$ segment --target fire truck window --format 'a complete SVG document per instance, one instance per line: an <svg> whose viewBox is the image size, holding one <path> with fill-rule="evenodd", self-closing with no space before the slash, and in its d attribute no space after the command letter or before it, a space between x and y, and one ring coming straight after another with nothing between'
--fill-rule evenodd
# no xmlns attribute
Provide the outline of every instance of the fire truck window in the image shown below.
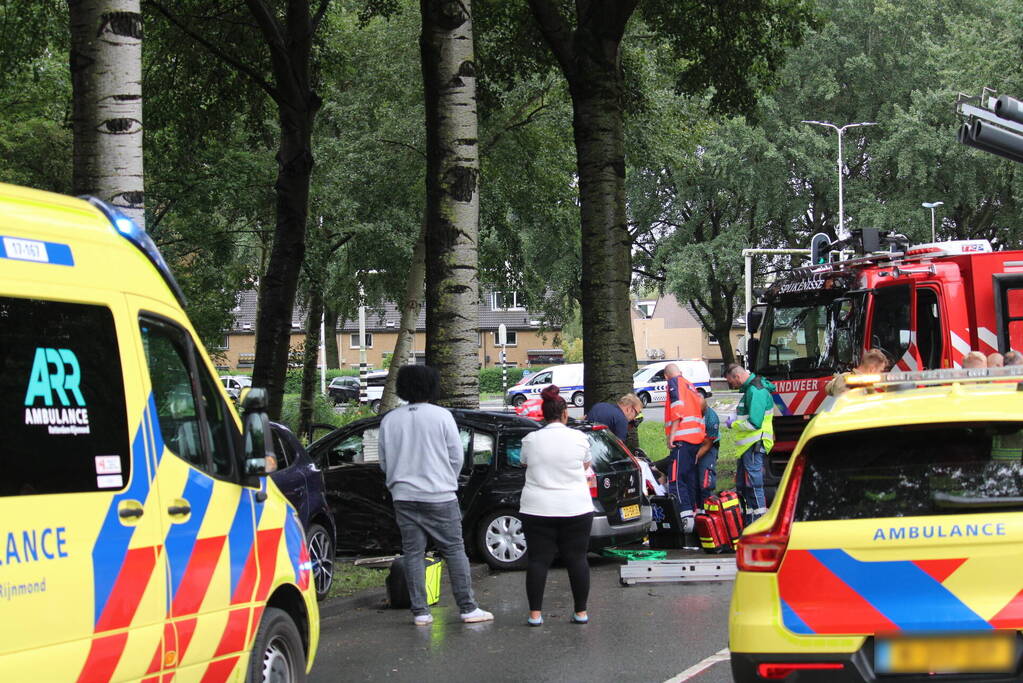
<svg viewBox="0 0 1023 683"><path fill-rule="evenodd" d="M929 289L917 289L917 342L924 369L933 369L941 367L942 349L942 342L941 325L938 301L936 291Z"/></svg>
<svg viewBox="0 0 1023 683"><path fill-rule="evenodd" d="M882 349L893 362L898 362L907 351L911 337L910 290L909 285L899 285L879 289L874 295L874 305L871 328L871 346Z"/></svg>

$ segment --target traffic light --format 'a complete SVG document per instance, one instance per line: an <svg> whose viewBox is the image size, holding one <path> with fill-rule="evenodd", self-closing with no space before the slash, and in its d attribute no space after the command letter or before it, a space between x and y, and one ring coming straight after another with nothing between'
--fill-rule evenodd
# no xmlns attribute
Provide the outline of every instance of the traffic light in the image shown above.
<svg viewBox="0 0 1023 683"><path fill-rule="evenodd" d="M824 233L817 233L812 237L810 249L811 251L811 265L817 265L826 264L829 260L829 254L831 243L829 236Z"/></svg>

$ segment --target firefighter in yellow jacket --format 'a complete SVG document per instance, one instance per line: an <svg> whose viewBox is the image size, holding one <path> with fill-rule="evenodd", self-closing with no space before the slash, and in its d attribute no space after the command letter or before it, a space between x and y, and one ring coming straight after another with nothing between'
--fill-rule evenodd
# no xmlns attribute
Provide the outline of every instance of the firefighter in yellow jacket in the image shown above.
<svg viewBox="0 0 1023 683"><path fill-rule="evenodd" d="M670 463L667 474L668 482L668 493L677 500L682 524L682 530L687 533L692 532L694 527L694 511L700 505L696 455L706 436L703 412L703 399L689 381L683 377L677 364L669 364L663 372L667 381L664 422L670 457Z"/></svg>

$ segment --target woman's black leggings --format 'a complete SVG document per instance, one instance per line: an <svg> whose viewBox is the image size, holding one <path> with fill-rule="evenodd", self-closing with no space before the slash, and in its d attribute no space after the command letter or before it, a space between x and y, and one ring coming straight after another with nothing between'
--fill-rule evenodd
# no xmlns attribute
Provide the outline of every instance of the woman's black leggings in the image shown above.
<svg viewBox="0 0 1023 683"><path fill-rule="evenodd" d="M590 582L590 577L587 556L593 512L577 516L565 517L547 517L521 514L527 546L528 562L526 577L526 588L530 611L541 611L547 574L557 552L560 556L567 569L573 596L575 613L586 611Z"/></svg>

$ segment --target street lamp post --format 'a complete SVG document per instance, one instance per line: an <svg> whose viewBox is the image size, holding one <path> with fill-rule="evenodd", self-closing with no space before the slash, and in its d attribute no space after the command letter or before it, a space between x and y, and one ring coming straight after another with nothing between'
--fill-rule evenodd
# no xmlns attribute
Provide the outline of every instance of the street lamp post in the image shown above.
<svg viewBox="0 0 1023 683"><path fill-rule="evenodd" d="M837 131L838 137L838 158L837 162L839 185L839 218L837 234L839 238L843 238L845 233L844 222L843 174L842 138L844 131L848 128L877 125L877 122L865 122L851 123L840 127L832 123L813 120L803 120L802 123L815 125L832 128Z"/></svg>
<svg viewBox="0 0 1023 683"><path fill-rule="evenodd" d="M930 209L931 215L932 239L932 243L936 241L935 218L935 208L943 205L943 202L940 201L936 202L923 202L921 207Z"/></svg>

